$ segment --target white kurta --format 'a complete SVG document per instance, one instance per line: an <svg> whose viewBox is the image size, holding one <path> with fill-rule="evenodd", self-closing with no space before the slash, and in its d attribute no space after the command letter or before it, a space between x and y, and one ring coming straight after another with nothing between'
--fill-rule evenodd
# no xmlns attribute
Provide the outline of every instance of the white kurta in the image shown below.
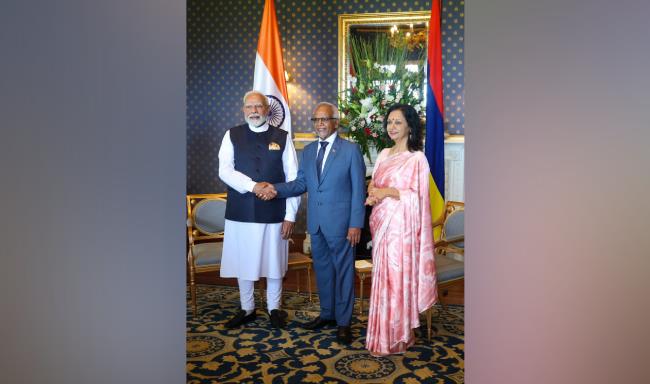
<svg viewBox="0 0 650 384"><path fill-rule="evenodd" d="M246 280L257 281L260 277L283 278L287 270L288 252L288 241L281 238L281 223L255 223L226 220L224 234L224 243L220 273L220 277L234 277ZM256 183L266 180L254 180L234 168L234 149L228 130L223 138L219 152L219 178L229 186L240 193L252 192ZM287 134L287 140L282 157L284 172L286 181L293 181L297 175L297 157L290 134ZM286 198L286 210L284 220L295 222L296 215L300 201L300 197ZM268 128L268 123L260 127L248 126L253 132L265 132Z"/></svg>

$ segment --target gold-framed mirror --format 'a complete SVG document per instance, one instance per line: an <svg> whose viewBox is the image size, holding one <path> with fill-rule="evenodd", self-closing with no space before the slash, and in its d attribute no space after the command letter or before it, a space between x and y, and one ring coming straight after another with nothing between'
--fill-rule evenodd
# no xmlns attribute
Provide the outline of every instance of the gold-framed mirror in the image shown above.
<svg viewBox="0 0 650 384"><path fill-rule="evenodd" d="M344 90L350 86L350 65L349 46L350 36L356 33L391 33L391 28L413 34L424 31L423 35L425 39L424 48L426 51L426 40L429 18L430 20L430 11L415 11L411 12L397 12L375 13L351 14L342 14L338 16L338 94L340 95Z"/></svg>

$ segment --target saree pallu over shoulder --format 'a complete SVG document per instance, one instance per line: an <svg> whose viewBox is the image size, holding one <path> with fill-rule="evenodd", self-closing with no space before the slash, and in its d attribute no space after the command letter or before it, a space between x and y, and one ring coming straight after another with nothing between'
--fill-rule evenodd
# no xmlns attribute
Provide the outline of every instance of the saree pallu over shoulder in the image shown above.
<svg viewBox="0 0 650 384"><path fill-rule="evenodd" d="M403 152L389 157L385 151L378 159L373 178L374 185L378 188L396 187L400 195L400 199L386 198L374 207L370 217L370 226L373 242L373 271L366 348L375 355L384 355L403 352L414 343L413 329L419 327L419 314L435 304L437 296L431 216L429 197L429 183L430 173L427 161L423 153L419 152Z"/></svg>

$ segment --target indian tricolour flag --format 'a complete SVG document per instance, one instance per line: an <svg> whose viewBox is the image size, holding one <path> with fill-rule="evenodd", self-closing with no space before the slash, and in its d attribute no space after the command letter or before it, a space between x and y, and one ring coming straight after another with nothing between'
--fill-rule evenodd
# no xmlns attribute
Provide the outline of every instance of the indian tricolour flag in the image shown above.
<svg viewBox="0 0 650 384"><path fill-rule="evenodd" d="M285 71L282 56L282 49L280 36L275 12L274 0L266 0L265 3L259 37L255 65L253 89L257 90L265 94L269 100L270 108L269 124L285 130L291 133L291 118L289 109L287 88L285 78Z"/></svg>

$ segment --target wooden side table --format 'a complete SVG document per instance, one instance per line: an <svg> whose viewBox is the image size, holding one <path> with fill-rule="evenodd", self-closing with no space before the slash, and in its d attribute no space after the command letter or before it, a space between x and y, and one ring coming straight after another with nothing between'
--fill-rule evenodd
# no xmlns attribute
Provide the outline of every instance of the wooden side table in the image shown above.
<svg viewBox="0 0 650 384"><path fill-rule="evenodd" d="M312 259L308 256L302 253L294 252L290 252L288 260L288 271L296 271L297 283L297 292L300 293L300 270L307 270L308 281L307 283L309 295L309 301L312 302L312 288L311 279Z"/></svg>
<svg viewBox="0 0 650 384"><path fill-rule="evenodd" d="M363 314L363 292L364 282L365 278L369 276L372 272L373 265L371 261L363 259L364 260L355 260L355 271L360 280L360 292L359 315Z"/></svg>

